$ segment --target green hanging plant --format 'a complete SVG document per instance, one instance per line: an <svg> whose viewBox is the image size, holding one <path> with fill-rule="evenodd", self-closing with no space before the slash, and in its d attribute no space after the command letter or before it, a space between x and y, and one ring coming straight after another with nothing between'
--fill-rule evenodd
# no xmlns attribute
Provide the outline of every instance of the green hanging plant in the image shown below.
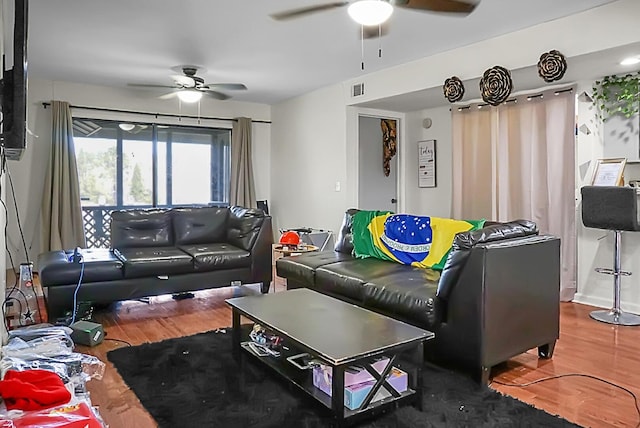
<svg viewBox="0 0 640 428"><path fill-rule="evenodd" d="M614 75L606 76L601 80L594 83L592 96L593 102L597 109L599 117L605 122L609 117L619 114L627 118L629 118L639 113L640 109L640 71L622 76Z"/></svg>

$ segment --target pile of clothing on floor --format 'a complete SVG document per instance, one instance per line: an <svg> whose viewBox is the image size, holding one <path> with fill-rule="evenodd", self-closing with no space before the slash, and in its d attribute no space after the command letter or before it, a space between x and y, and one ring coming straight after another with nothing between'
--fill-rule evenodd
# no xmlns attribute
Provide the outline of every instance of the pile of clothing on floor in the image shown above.
<svg viewBox="0 0 640 428"><path fill-rule="evenodd" d="M2 399L0 406L0 428L46 427L51 428L102 428L106 427L96 408L92 406L85 383L91 379L101 379L104 374L105 364L94 356L73 352L74 344L71 338L72 329L65 327L40 324L9 331L9 342L2 349L2 357L0 361L0 395Z"/></svg>

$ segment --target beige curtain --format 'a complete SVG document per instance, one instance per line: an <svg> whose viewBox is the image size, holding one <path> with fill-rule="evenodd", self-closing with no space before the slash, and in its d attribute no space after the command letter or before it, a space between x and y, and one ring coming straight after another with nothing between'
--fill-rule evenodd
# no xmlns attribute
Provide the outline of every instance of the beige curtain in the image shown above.
<svg viewBox="0 0 640 428"><path fill-rule="evenodd" d="M520 97L517 101L503 104L496 108L485 106L479 109L474 106L465 110L453 112L453 156L454 160L453 215L457 218L484 218L501 221L523 218L535 221L541 232L561 237L561 267L562 271L560 297L564 301L572 300L576 290L576 241L575 218L575 134L575 101L573 92L548 91L541 97Z"/></svg>
<svg viewBox="0 0 640 428"><path fill-rule="evenodd" d="M476 189L486 195L491 194L493 173L492 150L492 117L495 113L489 108L471 111L462 110L452 115L453 128L452 140L453 160L453 218L463 219L493 218L492 199L471 197Z"/></svg>
<svg viewBox="0 0 640 428"><path fill-rule="evenodd" d="M58 101L52 101L52 135L50 159L45 178L42 206L42 251L70 249L80 246L85 248L85 240L77 169L72 128L72 118L69 103Z"/></svg>
<svg viewBox="0 0 640 428"><path fill-rule="evenodd" d="M250 118L241 117L234 119L232 131L231 156L231 185L230 204L253 208L257 207L251 155L252 133L252 122Z"/></svg>

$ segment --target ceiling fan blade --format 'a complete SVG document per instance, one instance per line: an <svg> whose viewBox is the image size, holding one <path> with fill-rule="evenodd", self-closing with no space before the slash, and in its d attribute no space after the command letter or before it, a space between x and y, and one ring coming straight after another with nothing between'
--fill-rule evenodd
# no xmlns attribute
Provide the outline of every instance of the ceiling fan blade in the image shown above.
<svg viewBox="0 0 640 428"><path fill-rule="evenodd" d="M285 11L277 13L271 14L270 17L275 20L286 20L296 18L317 12L328 10L345 6L350 3L347 1L343 1L339 2L336 2L324 4L320 4L296 9L292 9Z"/></svg>
<svg viewBox="0 0 640 428"><path fill-rule="evenodd" d="M165 100L169 99L174 98L177 96L177 92L171 92L166 94L165 94L158 97L160 99Z"/></svg>
<svg viewBox="0 0 640 428"><path fill-rule="evenodd" d="M230 98L231 97L227 95L220 92L215 91L211 90L206 90L208 91L202 91L203 94L205 94L210 97L219 100L225 100Z"/></svg>
<svg viewBox="0 0 640 428"><path fill-rule="evenodd" d="M404 8L421 10L426 11L455 13L462 14L470 14L476 7L479 0L471 0L467 1L457 0L391 0L390 3L396 6Z"/></svg>
<svg viewBox="0 0 640 428"><path fill-rule="evenodd" d="M206 91L211 90L216 90L220 89L225 90L246 90L247 88L244 84L236 83L215 83L213 84L208 84L200 88L198 88Z"/></svg>
<svg viewBox="0 0 640 428"><path fill-rule="evenodd" d="M131 87L150 88L167 88L171 89L176 87L174 86L166 85L146 84L141 84L129 83L126 85Z"/></svg>
<svg viewBox="0 0 640 428"><path fill-rule="evenodd" d="M184 87L195 87L196 83L194 78L189 76L183 75L172 75L171 78L178 84Z"/></svg>

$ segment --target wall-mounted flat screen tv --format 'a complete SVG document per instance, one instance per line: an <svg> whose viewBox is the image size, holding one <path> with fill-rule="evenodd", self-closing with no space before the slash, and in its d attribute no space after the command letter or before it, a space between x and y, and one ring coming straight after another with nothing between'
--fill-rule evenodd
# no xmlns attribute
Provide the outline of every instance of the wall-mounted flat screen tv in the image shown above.
<svg viewBox="0 0 640 428"><path fill-rule="evenodd" d="M3 0L3 5L10 6L2 9L4 13L11 15L11 6L13 6L13 38L12 43L7 40L5 46L5 56L3 60L3 69L1 85L1 93L0 106L2 110L2 143L7 159L16 160L20 159L26 147L27 111L27 45L28 23L28 0ZM7 69L7 56L13 59L12 67Z"/></svg>

